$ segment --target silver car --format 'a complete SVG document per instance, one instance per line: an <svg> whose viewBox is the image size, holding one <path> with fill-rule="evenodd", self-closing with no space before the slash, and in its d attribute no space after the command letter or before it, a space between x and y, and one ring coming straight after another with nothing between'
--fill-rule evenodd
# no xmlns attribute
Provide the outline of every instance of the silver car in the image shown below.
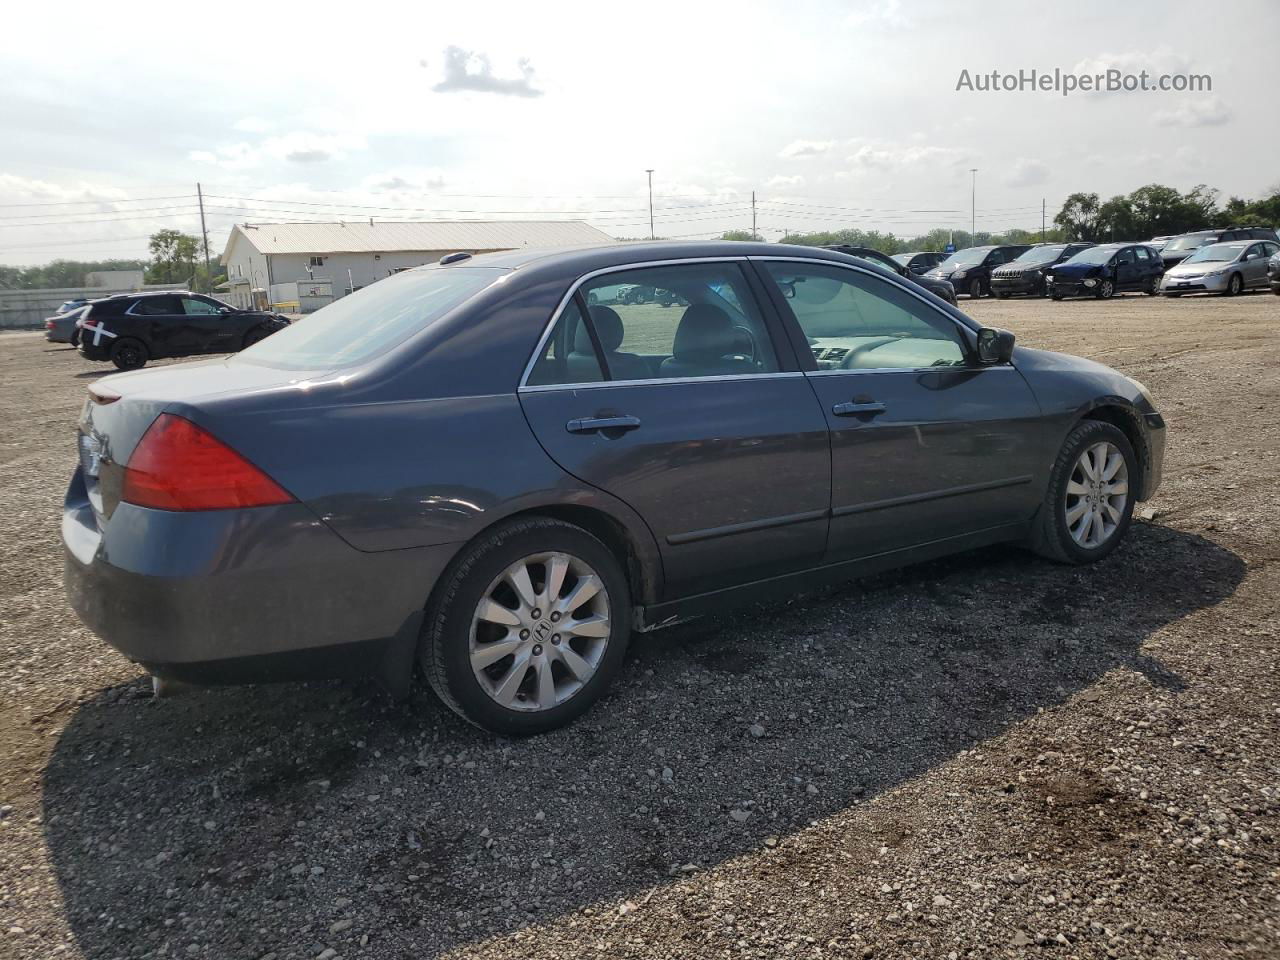
<svg viewBox="0 0 1280 960"><path fill-rule="evenodd" d="M1211 244L1203 247L1164 274L1159 291L1167 296L1176 297L1186 293L1221 293L1227 295L1236 295L1247 289L1268 286L1267 265L1268 258L1280 251L1280 244L1273 241L1232 241Z"/></svg>
<svg viewBox="0 0 1280 960"><path fill-rule="evenodd" d="M77 322L87 311L87 301L81 300L65 302L55 314L44 321L45 337L48 342L78 344L78 333Z"/></svg>

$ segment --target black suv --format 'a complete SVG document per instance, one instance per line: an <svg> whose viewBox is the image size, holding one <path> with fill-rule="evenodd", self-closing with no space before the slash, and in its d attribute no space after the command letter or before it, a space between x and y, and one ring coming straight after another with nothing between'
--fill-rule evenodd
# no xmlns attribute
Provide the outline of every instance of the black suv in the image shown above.
<svg viewBox="0 0 1280 960"><path fill-rule="evenodd" d="M989 283L992 294L1000 300L1015 294L1026 294L1032 296L1047 296L1045 273L1047 268L1070 259L1080 252L1094 245L1086 242L1064 243L1044 243L1034 245L1011 263L992 271Z"/></svg>
<svg viewBox="0 0 1280 960"><path fill-rule="evenodd" d="M1201 247L1220 242L1255 239L1277 241L1280 237L1275 229L1261 226L1230 226L1232 227L1196 231L1172 237L1159 249L1166 271L1180 263Z"/></svg>
<svg viewBox="0 0 1280 960"><path fill-rule="evenodd" d="M972 300L991 293L990 278L992 270L1016 259L1031 247L1027 244L1016 245L993 245L970 247L954 253L925 276L931 279L950 282L957 292L966 293Z"/></svg>
<svg viewBox="0 0 1280 960"><path fill-rule="evenodd" d="M872 262L894 273L927 290L942 299L954 305L956 301L955 291L951 284L916 273L893 257L872 248L844 244L834 244L825 248Z"/></svg>
<svg viewBox="0 0 1280 960"><path fill-rule="evenodd" d="M79 351L85 358L96 361L111 361L119 370L142 368L149 359L236 352L289 325L289 320L282 315L258 311L240 310L210 297L183 291L162 291L120 295L92 301L86 315L79 320Z"/></svg>

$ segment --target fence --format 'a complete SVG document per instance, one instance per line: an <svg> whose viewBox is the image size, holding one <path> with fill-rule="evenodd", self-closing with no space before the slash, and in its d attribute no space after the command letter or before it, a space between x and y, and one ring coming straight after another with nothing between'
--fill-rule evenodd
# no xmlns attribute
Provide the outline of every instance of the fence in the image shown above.
<svg viewBox="0 0 1280 960"><path fill-rule="evenodd" d="M136 292L133 288L73 287L23 290L0 290L0 329L41 328L46 318L53 315L58 307L66 301L77 299L97 299L115 294ZM182 284L147 286L146 290L184 289Z"/></svg>

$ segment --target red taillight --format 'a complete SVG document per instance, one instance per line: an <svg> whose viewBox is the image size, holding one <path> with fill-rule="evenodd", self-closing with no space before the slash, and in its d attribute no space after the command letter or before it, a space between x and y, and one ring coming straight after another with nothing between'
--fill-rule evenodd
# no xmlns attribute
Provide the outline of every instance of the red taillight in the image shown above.
<svg viewBox="0 0 1280 960"><path fill-rule="evenodd" d="M50 330L55 329L55 323L51 318L50 320L46 320L45 327Z"/></svg>
<svg viewBox="0 0 1280 960"><path fill-rule="evenodd" d="M139 506L178 511L255 507L291 502L295 499L262 471L207 431L188 420L172 414L161 414L150 426L131 455L124 471L122 499Z"/></svg>

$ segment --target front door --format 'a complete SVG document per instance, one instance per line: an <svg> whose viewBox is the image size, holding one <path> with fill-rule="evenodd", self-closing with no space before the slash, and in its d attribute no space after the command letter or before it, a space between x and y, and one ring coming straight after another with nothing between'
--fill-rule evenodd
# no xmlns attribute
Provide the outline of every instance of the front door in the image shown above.
<svg viewBox="0 0 1280 960"><path fill-rule="evenodd" d="M175 294L139 297L127 312L132 315L146 318L149 342L148 347L153 357L173 357L189 355L196 341L196 334L192 323L183 306L183 297Z"/></svg>
<svg viewBox="0 0 1280 960"><path fill-rule="evenodd" d="M1046 455L1038 401L1012 365L982 366L973 358L971 338L951 316L898 285L862 270L829 263L760 261L800 345L808 346L814 369L807 375L830 425L832 454L832 513L828 560L854 559L991 530L1030 519L1040 501L1035 475L1044 471Z"/></svg>
<svg viewBox="0 0 1280 960"><path fill-rule="evenodd" d="M234 314L224 312L219 304L205 298L185 295L182 299L183 308L193 340L189 345L189 353L214 353L237 352L243 344L243 321L238 321Z"/></svg>
<svg viewBox="0 0 1280 960"><path fill-rule="evenodd" d="M826 420L803 374L795 369L790 347L765 321L742 261L728 260L618 270L588 279L567 302L520 390L521 404L543 448L569 473L623 500L645 519L660 546L666 600L797 570L820 562L825 547L830 499L830 458Z"/></svg>
<svg viewBox="0 0 1280 960"><path fill-rule="evenodd" d="M1138 263L1136 249L1131 247L1121 249L1115 256L1115 285L1117 291L1123 291L1140 289L1145 283L1145 277L1143 271Z"/></svg>

